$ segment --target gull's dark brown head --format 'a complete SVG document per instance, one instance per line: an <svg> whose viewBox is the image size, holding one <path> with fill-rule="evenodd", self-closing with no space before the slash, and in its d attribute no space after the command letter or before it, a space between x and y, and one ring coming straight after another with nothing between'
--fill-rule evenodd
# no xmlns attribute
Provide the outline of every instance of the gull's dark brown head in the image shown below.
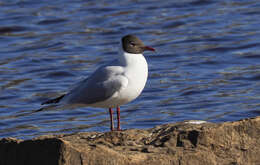
<svg viewBox="0 0 260 165"><path fill-rule="evenodd" d="M151 51L155 51L155 49L151 47L147 46L145 46L141 40L135 36L133 35L127 35L122 38L122 46L124 51L128 53L138 54L142 54L143 52L147 50Z"/></svg>

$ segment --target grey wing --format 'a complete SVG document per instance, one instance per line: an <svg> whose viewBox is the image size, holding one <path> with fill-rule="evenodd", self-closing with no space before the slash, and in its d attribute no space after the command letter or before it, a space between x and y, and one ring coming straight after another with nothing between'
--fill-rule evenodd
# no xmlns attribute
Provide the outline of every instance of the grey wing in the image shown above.
<svg viewBox="0 0 260 165"><path fill-rule="evenodd" d="M109 66L105 67L101 67L90 76L90 77L83 81L75 88L66 95L65 96L63 100L69 103L87 104L91 104L105 100L112 96L114 93L125 87L128 83L128 79L122 74L123 70L123 68L119 66Z"/></svg>

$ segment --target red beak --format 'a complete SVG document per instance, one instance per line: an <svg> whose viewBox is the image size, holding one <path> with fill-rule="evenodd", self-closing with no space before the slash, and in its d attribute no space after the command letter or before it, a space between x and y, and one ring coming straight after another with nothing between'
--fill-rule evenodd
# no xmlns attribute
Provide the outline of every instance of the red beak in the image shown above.
<svg viewBox="0 0 260 165"><path fill-rule="evenodd" d="M146 47L145 45L144 50L153 51L155 51L155 49L151 47L147 46Z"/></svg>

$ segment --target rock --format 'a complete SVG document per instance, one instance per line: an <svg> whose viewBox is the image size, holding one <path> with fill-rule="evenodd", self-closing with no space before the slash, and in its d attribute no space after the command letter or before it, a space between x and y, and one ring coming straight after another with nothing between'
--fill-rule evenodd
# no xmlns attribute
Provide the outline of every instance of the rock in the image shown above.
<svg viewBox="0 0 260 165"><path fill-rule="evenodd" d="M13 138L4 138L0 140L0 165L94 165L185 165L260 165L260 117L255 118L247 119L234 122L227 122L218 124L210 123L193 124L188 122L162 125L146 130L140 130L134 129L117 132L109 132L103 133L91 132L71 134L53 135L48 135L39 137L29 140L21 140Z"/></svg>

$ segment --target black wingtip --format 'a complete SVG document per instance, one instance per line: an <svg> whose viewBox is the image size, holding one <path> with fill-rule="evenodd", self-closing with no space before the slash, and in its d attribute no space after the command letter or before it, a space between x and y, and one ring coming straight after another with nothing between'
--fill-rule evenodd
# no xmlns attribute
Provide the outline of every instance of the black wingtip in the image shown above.
<svg viewBox="0 0 260 165"><path fill-rule="evenodd" d="M48 104L59 103L59 102L65 95L66 94L62 95L54 99L48 100L42 103L41 105Z"/></svg>

